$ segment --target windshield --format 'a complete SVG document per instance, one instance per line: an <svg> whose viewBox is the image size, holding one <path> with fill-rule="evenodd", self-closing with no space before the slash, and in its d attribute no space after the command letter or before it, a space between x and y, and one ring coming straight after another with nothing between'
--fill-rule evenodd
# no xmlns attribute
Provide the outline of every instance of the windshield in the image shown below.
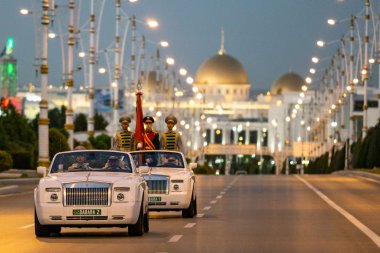
<svg viewBox="0 0 380 253"><path fill-rule="evenodd" d="M122 152L93 151L78 151L74 152L70 152L60 153L56 155L53 161L51 168L50 173L60 173L73 172L88 171L111 172L122 172L131 173L132 171L131 163L128 155Z"/></svg>
<svg viewBox="0 0 380 253"><path fill-rule="evenodd" d="M177 152L154 151L143 151L139 152L132 152L131 154L135 163L136 166L148 166L153 168L156 167L160 168L164 167L169 168L181 168L181 169L185 168L183 158L181 153Z"/></svg>

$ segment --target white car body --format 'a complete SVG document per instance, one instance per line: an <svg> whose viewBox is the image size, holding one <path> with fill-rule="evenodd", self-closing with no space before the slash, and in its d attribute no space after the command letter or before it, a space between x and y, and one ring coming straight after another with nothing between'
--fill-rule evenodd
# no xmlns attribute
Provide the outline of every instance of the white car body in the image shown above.
<svg viewBox="0 0 380 253"><path fill-rule="evenodd" d="M126 152L90 150L62 152L55 155L48 171L44 168L39 167L38 171L45 170L47 175L40 179L38 186L34 190L36 236L48 236L52 233L59 233L62 227L129 227L129 235L141 235L149 230L148 205L148 195L146 181L140 172L148 172L147 168L140 168L139 172L135 166L130 155ZM72 163L80 156L86 156L87 161L84 167L78 167L78 163ZM113 156L112 160L106 160ZM118 167L110 167L115 166L116 162Z"/></svg>
<svg viewBox="0 0 380 253"><path fill-rule="evenodd" d="M137 166L147 166L150 168L150 172L144 176L148 184L149 202L149 210L156 211L182 211L182 216L185 218L191 218L197 214L196 199L196 184L195 175L192 169L196 168L196 164L194 163L187 164L186 160L183 154L180 152L161 150L155 150L151 151L140 151L130 152ZM167 164L167 156L170 159L176 160L174 164ZM154 162L149 161L154 157Z"/></svg>

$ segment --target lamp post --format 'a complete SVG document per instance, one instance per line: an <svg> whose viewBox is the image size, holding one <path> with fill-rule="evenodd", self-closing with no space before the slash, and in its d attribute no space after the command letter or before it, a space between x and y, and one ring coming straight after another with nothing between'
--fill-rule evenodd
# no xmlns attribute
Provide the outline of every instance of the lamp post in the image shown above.
<svg viewBox="0 0 380 253"><path fill-rule="evenodd" d="M38 165L47 167L50 161L49 156L49 131L48 127L49 123L48 114L48 103L47 99L48 79L48 26L50 22L49 17L49 0L42 0L42 14L41 23L43 27L42 34L42 50L40 71L41 75L41 100L39 104L40 112L38 123L38 128L39 136L38 134L39 152Z"/></svg>
<svg viewBox="0 0 380 253"><path fill-rule="evenodd" d="M87 120L88 120L88 127L87 132L89 136L93 136L95 132L94 123L94 117L95 105L94 100L95 96L94 91L94 75L95 53L95 40L94 42L95 36L95 19L94 4L94 0L91 0L90 21L90 42L89 57L88 62L89 60L89 74L88 72L89 78L89 94L90 105L89 112Z"/></svg>
<svg viewBox="0 0 380 253"><path fill-rule="evenodd" d="M368 98L367 99L368 93L368 79L369 75L368 70L369 72L368 63L368 48L369 40L368 29L369 21L370 17L369 12L370 3L369 0L365 0L365 33L364 54L364 65L362 71L362 79L364 82L364 91L363 112L363 121L362 136L363 140L366 137L368 129L368 106L367 102Z"/></svg>
<svg viewBox="0 0 380 253"><path fill-rule="evenodd" d="M68 32L69 30L68 43L68 74L66 82L67 90L67 106L66 115L65 128L69 134L68 141L69 149L73 149L74 141L74 128L73 119L72 96L72 89L74 85L73 76L73 49L75 42L74 31L75 33L74 22L74 18L75 0L70 0L69 4L70 20L69 27Z"/></svg>

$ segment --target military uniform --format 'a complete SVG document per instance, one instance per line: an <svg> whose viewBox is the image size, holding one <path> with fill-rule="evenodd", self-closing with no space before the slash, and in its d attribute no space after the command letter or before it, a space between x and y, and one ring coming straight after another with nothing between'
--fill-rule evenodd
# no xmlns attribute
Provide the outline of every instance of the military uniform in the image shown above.
<svg viewBox="0 0 380 253"><path fill-rule="evenodd" d="M160 141L159 134L156 130L155 132L151 127L146 127L144 135L145 146L145 150L156 150L160 149ZM145 124L149 124L149 123L153 124L154 122L154 118L150 116L147 116L143 118L144 125Z"/></svg>
<svg viewBox="0 0 380 253"><path fill-rule="evenodd" d="M132 132L127 129L122 129L121 131L117 131L117 132L114 138L114 142L113 149L117 150L126 151L133 151L134 149L134 132ZM128 127L131 120L129 117L121 117L119 121L122 125L124 122L124 124L128 123Z"/></svg>
<svg viewBox="0 0 380 253"><path fill-rule="evenodd" d="M169 150L177 151L181 151L182 153L183 148L182 144L182 140L179 132L172 129L173 127L177 122L176 116L170 115L165 118L166 125L167 123L171 124L167 131L163 133L161 140L161 143L162 149Z"/></svg>

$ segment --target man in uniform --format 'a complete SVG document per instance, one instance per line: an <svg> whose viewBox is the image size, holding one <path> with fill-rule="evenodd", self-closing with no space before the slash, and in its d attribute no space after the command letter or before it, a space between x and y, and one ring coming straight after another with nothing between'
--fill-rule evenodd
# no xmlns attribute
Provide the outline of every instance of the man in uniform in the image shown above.
<svg viewBox="0 0 380 253"><path fill-rule="evenodd" d="M154 118L150 116L147 116L143 118L143 122L145 126L144 140L145 142L145 150L156 150L160 149L160 143L159 134L158 132L153 130L152 127L152 126L154 122Z"/></svg>
<svg viewBox="0 0 380 253"><path fill-rule="evenodd" d="M174 131L173 129L177 122L176 116L170 115L165 118L165 121L167 125L168 131L167 131L162 135L161 142L162 149L169 150L177 151L181 151L181 153L183 149L182 146L182 142L180 134L178 131Z"/></svg>
<svg viewBox="0 0 380 253"><path fill-rule="evenodd" d="M129 131L129 125L131 121L131 119L130 118L125 116L126 117L121 117L119 121L121 124L122 130L117 132L114 138L113 145L113 149L117 150L126 151L130 151L134 150L134 132Z"/></svg>

